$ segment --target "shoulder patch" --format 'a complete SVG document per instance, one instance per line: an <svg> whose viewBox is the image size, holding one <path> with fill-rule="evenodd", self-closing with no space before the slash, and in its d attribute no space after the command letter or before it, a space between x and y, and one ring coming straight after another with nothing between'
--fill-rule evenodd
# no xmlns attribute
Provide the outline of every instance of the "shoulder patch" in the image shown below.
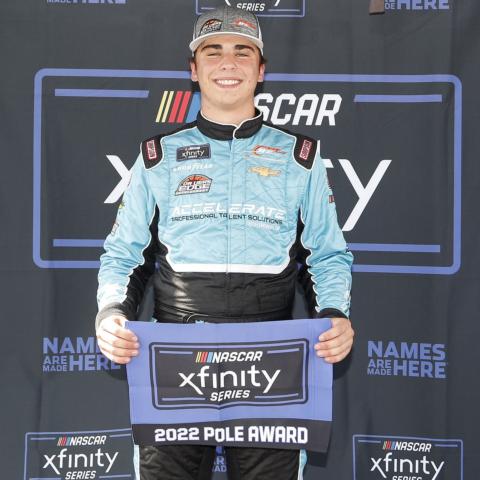
<svg viewBox="0 0 480 480"><path fill-rule="evenodd" d="M296 138L294 149L294 157L297 162L303 167L309 170L311 169L315 158L316 151L317 145L316 146L317 141L309 137L298 134L294 134Z"/></svg>
<svg viewBox="0 0 480 480"><path fill-rule="evenodd" d="M149 169L156 165L162 160L163 154L161 146L160 141L163 135L157 135L157 136L144 140L141 145L141 149L144 162L145 168Z"/></svg>

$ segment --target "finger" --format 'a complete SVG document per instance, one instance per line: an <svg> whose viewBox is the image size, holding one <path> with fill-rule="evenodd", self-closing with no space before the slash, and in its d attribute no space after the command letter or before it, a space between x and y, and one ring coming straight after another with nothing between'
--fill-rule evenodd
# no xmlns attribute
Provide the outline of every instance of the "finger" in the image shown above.
<svg viewBox="0 0 480 480"><path fill-rule="evenodd" d="M350 339L338 346L330 348L326 350L322 350L318 349L316 351L316 355L320 357L326 358L335 356L343 354L345 352L349 353L348 352L350 351L353 344L353 339Z"/></svg>
<svg viewBox="0 0 480 480"><path fill-rule="evenodd" d="M113 357L124 359L134 357L138 355L138 350L134 349L125 349L120 347L116 347L106 342L100 338L97 341L100 348L102 352L107 354Z"/></svg>
<svg viewBox="0 0 480 480"><path fill-rule="evenodd" d="M139 343L134 341L126 340L120 337L115 336L107 331L102 329L97 333L97 337L113 347L117 347L126 349L130 349L134 350L139 348Z"/></svg>
<svg viewBox="0 0 480 480"><path fill-rule="evenodd" d="M348 342L352 341L354 336L354 330L350 328L351 329L347 330L340 335L329 340L325 340L317 343L313 346L315 350L328 350L334 348L339 347Z"/></svg>
<svg viewBox="0 0 480 480"><path fill-rule="evenodd" d="M340 318L333 318L332 321L332 327L328 330L320 335L319 338L320 341L327 341L337 337L351 328L351 324L348 319Z"/></svg>
<svg viewBox="0 0 480 480"><path fill-rule="evenodd" d="M101 322L99 329L109 333L114 336L122 338L128 341L136 342L138 339L132 331L127 329L120 325L113 319L108 318Z"/></svg>
<svg viewBox="0 0 480 480"><path fill-rule="evenodd" d="M130 362L131 358L129 357L118 357L109 353L110 352L104 351L101 347L100 349L101 351L104 356L113 362L114 362L118 364L126 364Z"/></svg>

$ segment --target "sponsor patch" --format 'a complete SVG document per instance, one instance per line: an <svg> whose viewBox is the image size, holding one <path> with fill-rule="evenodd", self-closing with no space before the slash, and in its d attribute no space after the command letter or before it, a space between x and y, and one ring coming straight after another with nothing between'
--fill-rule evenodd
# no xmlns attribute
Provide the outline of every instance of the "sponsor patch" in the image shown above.
<svg viewBox="0 0 480 480"><path fill-rule="evenodd" d="M311 150L313 143L310 141L306 139L302 141L303 142L299 155L300 158L304 160L308 160L309 154Z"/></svg>
<svg viewBox="0 0 480 480"><path fill-rule="evenodd" d="M256 32L256 26L249 22L243 19L238 18L240 19L235 20L234 23L237 26L247 28L252 30Z"/></svg>
<svg viewBox="0 0 480 480"><path fill-rule="evenodd" d="M111 234L111 235L115 235L116 232L119 226L119 225L118 221L115 221L112 227Z"/></svg>
<svg viewBox="0 0 480 480"><path fill-rule="evenodd" d="M276 154L280 155L284 155L286 152L281 149L277 147L268 146L262 145L258 145L256 146L255 146L252 152L255 156L260 156Z"/></svg>
<svg viewBox="0 0 480 480"><path fill-rule="evenodd" d="M281 172L280 170L276 170L263 166L254 166L256 167L251 167L249 168L249 172L258 174L260 176L264 177L275 176L279 176Z"/></svg>
<svg viewBox="0 0 480 480"><path fill-rule="evenodd" d="M151 140L146 143L147 148L147 158L150 160L155 160L159 157L158 156L154 140Z"/></svg>
<svg viewBox="0 0 480 480"><path fill-rule="evenodd" d="M210 144L204 144L202 145L193 145L182 147L177 148L176 159L178 161L196 160L205 159L211 159L211 153Z"/></svg>
<svg viewBox="0 0 480 480"><path fill-rule="evenodd" d="M199 36L220 30L223 22L221 20L217 19L210 19L205 23L200 31Z"/></svg>
<svg viewBox="0 0 480 480"><path fill-rule="evenodd" d="M206 176L197 174L194 174L187 177L181 181L176 190L175 195L180 195L198 193L204 193L209 192L212 181L212 179Z"/></svg>

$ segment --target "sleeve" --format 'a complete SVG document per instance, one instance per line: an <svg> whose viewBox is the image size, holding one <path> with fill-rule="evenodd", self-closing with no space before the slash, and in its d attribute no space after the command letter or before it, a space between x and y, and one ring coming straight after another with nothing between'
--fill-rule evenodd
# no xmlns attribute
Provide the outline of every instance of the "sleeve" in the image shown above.
<svg viewBox="0 0 480 480"><path fill-rule="evenodd" d="M301 264L299 279L304 289L307 300L310 316L318 318L336 316L348 318L350 306L351 268L353 261L353 256L348 249L338 222L333 194L328 182L325 166L317 148L313 164L311 168L300 208L299 220L300 248L297 258Z"/></svg>
<svg viewBox="0 0 480 480"><path fill-rule="evenodd" d="M158 248L158 221L159 211L149 185L141 153L133 166L130 183L122 198L114 225L104 244L105 253L100 257L100 268L98 276L99 284L97 294L98 305L99 311L96 318L96 328L104 318L113 314L120 314L131 320L135 319L138 306L142 298L148 280L155 270L155 259Z"/></svg>

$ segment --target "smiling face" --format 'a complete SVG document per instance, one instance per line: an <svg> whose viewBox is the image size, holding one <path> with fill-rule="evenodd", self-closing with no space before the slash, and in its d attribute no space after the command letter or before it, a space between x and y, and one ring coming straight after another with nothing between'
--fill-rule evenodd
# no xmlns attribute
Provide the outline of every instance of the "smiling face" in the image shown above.
<svg viewBox="0 0 480 480"><path fill-rule="evenodd" d="M260 53L258 49L250 40L238 35L225 34L212 36L201 43L195 53L195 59L191 63L191 77L193 81L198 81L201 92L202 113L208 118L220 123L227 123L238 124L254 115L254 94L257 83L263 81L264 75L264 65L260 63Z"/></svg>

